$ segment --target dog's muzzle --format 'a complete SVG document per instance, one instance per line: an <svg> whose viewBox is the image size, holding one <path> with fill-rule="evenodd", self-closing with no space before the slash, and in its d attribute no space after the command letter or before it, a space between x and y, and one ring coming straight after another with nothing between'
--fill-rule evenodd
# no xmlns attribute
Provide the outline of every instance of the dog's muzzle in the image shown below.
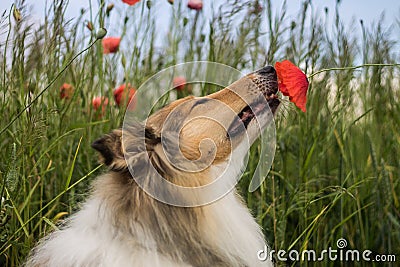
<svg viewBox="0 0 400 267"><path fill-rule="evenodd" d="M271 66L267 66L263 68L252 73L247 76L255 86L250 86L251 90L256 86L258 91L262 94L258 94L255 100L241 110L237 115L237 116L231 124L228 130L228 136L233 137L242 132L244 128L246 129L252 120L263 113L268 112L267 105L271 111L274 115L280 103L280 101L276 94L278 91L278 84L277 75L275 69Z"/></svg>

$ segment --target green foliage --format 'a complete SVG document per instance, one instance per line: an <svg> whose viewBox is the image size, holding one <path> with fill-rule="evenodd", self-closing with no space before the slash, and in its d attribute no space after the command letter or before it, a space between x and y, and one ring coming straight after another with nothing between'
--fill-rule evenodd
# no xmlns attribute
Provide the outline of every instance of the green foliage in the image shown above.
<svg viewBox="0 0 400 267"><path fill-rule="evenodd" d="M264 0L262 9L252 1L229 0L212 14L187 10L178 0L170 8L171 16L168 33L160 37L156 24L158 3L154 0L149 7L144 0L132 7L119 10L121 21L112 21L103 7L97 15L90 9L77 14L78 18L70 22L64 17L67 1L53 1L40 28L29 25L27 7L18 6L19 20L13 19L13 6L0 19L0 29L7 32L6 41L0 45L0 147L3 159L0 163L0 266L19 266L38 239L56 227L58 221L78 208L99 168L96 154L90 147L91 141L121 125L124 112L114 105L112 89L125 81L137 87L150 76L169 66L186 61L205 60L223 63L241 70L252 70L287 58L311 74L322 69L357 65L357 62L392 64L400 61L396 48L399 44L389 36L400 25L385 26L383 19L370 27L361 22L360 27L344 25L337 10L332 28L323 23L323 15L314 14L311 1L304 1L298 17L291 21L286 14L286 4L277 10L270 0ZM395 67L370 66L361 69L324 72L312 77L308 97L307 113L303 114L286 101L277 117L277 151L272 169L262 187L252 194L246 191L259 154L257 144L252 147L248 167L239 187L262 227L272 249L312 249L319 251L336 246L336 239L346 238L352 249L369 249L379 254L400 254L400 215L399 211L400 139L399 69ZM96 42L96 31L87 30L87 16L95 28L121 27L123 44L117 54L103 55L100 41ZM99 95L107 96L111 101L102 116L91 107L92 98ZM66 81L76 89L70 99L60 99L59 89ZM208 93L218 88L202 88L202 93ZM73 58L88 47L80 56Z"/></svg>

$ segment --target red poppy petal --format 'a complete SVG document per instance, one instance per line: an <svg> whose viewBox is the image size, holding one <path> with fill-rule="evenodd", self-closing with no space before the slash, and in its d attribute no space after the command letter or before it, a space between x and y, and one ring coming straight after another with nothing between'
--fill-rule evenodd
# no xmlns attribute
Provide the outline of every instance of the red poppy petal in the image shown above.
<svg viewBox="0 0 400 267"><path fill-rule="evenodd" d="M60 87L60 98L63 99L67 99L71 98L74 92L74 88L71 84L65 83Z"/></svg>
<svg viewBox="0 0 400 267"><path fill-rule="evenodd" d="M289 93L287 88L286 85L281 82L278 81L278 86L279 90L284 94L282 95L289 96Z"/></svg>
<svg viewBox="0 0 400 267"><path fill-rule="evenodd" d="M105 38L102 40L103 52L105 54L114 53L118 51L121 39L122 38L116 37L107 37L109 38Z"/></svg>
<svg viewBox="0 0 400 267"><path fill-rule="evenodd" d="M140 1L141 0L122 0L122 2L127 4L130 5L134 5Z"/></svg>
<svg viewBox="0 0 400 267"><path fill-rule="evenodd" d="M284 95L289 96L290 101L292 102L304 112L306 111L307 92L309 84L306 75L296 66L288 60L285 60L281 62L276 62L275 67L277 72L278 80L278 85L279 89Z"/></svg>
<svg viewBox="0 0 400 267"><path fill-rule="evenodd" d="M203 1L201 0L189 0L187 7L194 10L201 10L203 7Z"/></svg>
<svg viewBox="0 0 400 267"><path fill-rule="evenodd" d="M118 107L119 107L124 104L125 104L129 105L129 109L132 110L135 108L136 102L136 98L134 97L136 92L136 89L129 84L128 83L128 87L127 91L125 88L126 88L125 84L122 84L122 85L115 89L113 93L115 101ZM128 99L127 103L125 102L127 97L128 97ZM131 100L133 102L130 104Z"/></svg>
<svg viewBox="0 0 400 267"><path fill-rule="evenodd" d="M181 91L185 88L186 82L186 81L185 77L181 76L176 76L178 77L174 77L172 84L173 82L173 88L174 88L179 91Z"/></svg>
<svg viewBox="0 0 400 267"><path fill-rule="evenodd" d="M123 93L123 92L125 88L125 84L122 85L115 89L113 93L115 101L116 101L118 107L119 105L120 107L121 100Z"/></svg>

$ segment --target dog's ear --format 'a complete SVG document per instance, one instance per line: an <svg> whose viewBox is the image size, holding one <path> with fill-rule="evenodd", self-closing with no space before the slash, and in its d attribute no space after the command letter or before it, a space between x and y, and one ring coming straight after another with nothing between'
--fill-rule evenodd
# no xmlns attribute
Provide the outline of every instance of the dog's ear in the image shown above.
<svg viewBox="0 0 400 267"><path fill-rule="evenodd" d="M99 152L101 156L101 161L108 166L111 170L119 171L126 168L127 166L124 156L122 148L122 130L115 130L94 142L90 145Z"/></svg>

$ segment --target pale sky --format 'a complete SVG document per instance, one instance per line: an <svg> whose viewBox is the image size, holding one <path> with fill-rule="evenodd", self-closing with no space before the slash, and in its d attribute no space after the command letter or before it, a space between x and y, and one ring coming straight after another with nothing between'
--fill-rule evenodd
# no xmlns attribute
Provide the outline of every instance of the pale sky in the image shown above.
<svg viewBox="0 0 400 267"><path fill-rule="evenodd" d="M342 14L342 19L349 23L353 17L358 21L362 18L367 24L374 20L378 20L381 13L386 12L386 22L394 22L396 18L400 18L400 2L396 0L341 0L341 6L340 10ZM89 7L89 0L69 0L69 6L67 10L67 17L73 18L77 16L81 7ZM33 7L34 14L33 15L38 18L43 17L43 12L46 0L25 0L26 4ZM323 12L324 7L328 7L333 13L336 0L314 0L312 2L319 12ZM302 1L298 0L287 0L289 14L294 18L301 5ZM161 11L166 11L169 5L166 0L152 0ZM0 0L0 12L2 12L10 7L12 3L17 2L12 0ZM121 2L123 1L115 0L113 1L106 1L106 3L113 3L120 7L129 7ZM217 2L224 2L220 0L204 0L204 7L207 8L212 1ZM284 0L273 0L276 9L280 7L283 1ZM91 0L93 6L97 5L98 0ZM187 0L183 0L182 1L187 2Z"/></svg>
<svg viewBox="0 0 400 267"><path fill-rule="evenodd" d="M400 2L396 0L341 0L341 6L340 10L342 13L342 18L350 21L353 16L358 20L362 19L367 22L370 22L375 19L379 18L380 14L384 11L386 12L388 21L393 21L395 18L400 16ZM69 7L67 11L67 16L72 17L76 16L80 8L89 6L89 0L69 0ZM41 17L43 14L43 10L46 0L25 0L25 4L34 6L34 12L36 16ZM325 6L333 11L336 0L314 0L312 4L322 11ZM298 11L302 1L298 0L287 0L287 4L289 9L289 14L295 15L295 12ZM12 0L0 0L0 11L1 13L10 7L12 3L17 2ZM165 10L168 5L167 0L153 0L157 5L161 5L161 9ZM121 3L122 1L115 0L113 1L106 1L106 3L113 3L119 6L127 6ZM283 1L284 0L272 0L276 8L280 7ZM214 0L204 0L205 9L212 1L217 2ZM97 5L98 0L91 0L93 6ZM187 0L183 0L182 1L187 2ZM221 0L216 1L221 2Z"/></svg>
<svg viewBox="0 0 400 267"><path fill-rule="evenodd" d="M362 19L367 27L371 27L372 23L378 21L382 13L385 12L385 24L389 26L396 23L396 19L400 21L400 2L396 0L341 0L340 10L341 14L341 19L348 25L355 21L354 25L358 33L360 19ZM156 28L160 30L166 29L169 20L170 8L167 0L152 0L153 4L153 12L160 18L158 22L160 26ZM66 17L72 19L78 16L81 8L87 8L91 1L93 8L98 5L99 0L73 0L69 0L69 4L66 13ZM32 8L32 22L36 22L43 21L45 4L47 0L25 0L25 3ZM320 14L323 18L325 7L328 7L331 23L333 20L336 0L311 0L315 9L315 13ZM302 1L298 0L287 0L288 12L288 17L295 19L298 17L297 13L300 9ZM114 17L111 19L121 20L121 17L118 17L118 11L124 10L128 8L136 8L130 7L119 0L106 1L106 4L114 2L116 11L113 11ZM11 0L0 0L0 12L2 13L10 7L15 1ZM224 3L224 0L204 0L204 12L210 9L211 3ZM271 0L274 4L274 10L279 10L284 0ZM395 39L399 39L400 34L399 27L393 33ZM119 32L114 32L114 28L110 27L109 35L119 35ZM181 0L185 3L189 0ZM176 3L180 0L175 0ZM0 35L0 40L3 39Z"/></svg>

